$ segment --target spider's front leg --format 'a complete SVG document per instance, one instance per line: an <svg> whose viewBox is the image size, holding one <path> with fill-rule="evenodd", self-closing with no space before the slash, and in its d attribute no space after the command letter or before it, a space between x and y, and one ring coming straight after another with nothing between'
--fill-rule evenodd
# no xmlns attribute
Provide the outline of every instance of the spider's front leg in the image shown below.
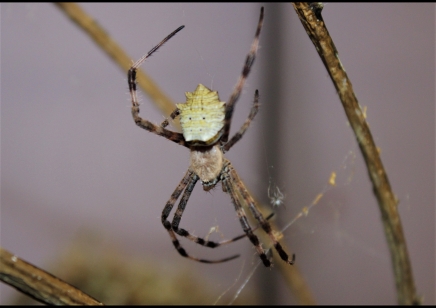
<svg viewBox="0 0 436 308"><path fill-rule="evenodd" d="M187 146L186 142L183 136L183 134L165 129L164 125L158 126L151 122L140 117L139 113L140 111L139 107L139 103L137 95L137 71L144 61L163 45L167 41L172 37L178 32L184 28L184 26L181 26L169 35L157 45L151 49L148 53L135 62L129 70L127 76L132 105L132 116L135 122L138 126L151 132L164 137L172 141L182 145Z"/></svg>
<svg viewBox="0 0 436 308"><path fill-rule="evenodd" d="M142 118L139 114L140 110L136 92L136 74L137 72L135 67L132 67L128 72L128 81L132 104L132 116L135 123L140 127L146 130L156 134L164 137L172 141L181 145L187 146L183 134L166 129L163 125L159 126L149 121Z"/></svg>
<svg viewBox="0 0 436 308"><path fill-rule="evenodd" d="M229 137L231 122L235 105L238 100L255 59L259 44L259 38L261 30L263 25L264 13L264 9L265 8L261 7L260 15L254 39L251 46L250 50L246 57L245 63L241 74L231 95L226 105L225 114L223 134L221 139L223 142L227 142Z"/></svg>
<svg viewBox="0 0 436 308"><path fill-rule="evenodd" d="M243 136L253 120L257 113L259 108L259 91L257 90L256 89L253 104L250 113L248 117L240 129L228 142L223 145L223 151L224 153L230 150L230 148L240 140Z"/></svg>
<svg viewBox="0 0 436 308"><path fill-rule="evenodd" d="M171 118L173 120L178 116L180 115L180 111L177 107L171 114L169 118ZM169 125L169 121L167 117L161 124L160 126L164 128Z"/></svg>

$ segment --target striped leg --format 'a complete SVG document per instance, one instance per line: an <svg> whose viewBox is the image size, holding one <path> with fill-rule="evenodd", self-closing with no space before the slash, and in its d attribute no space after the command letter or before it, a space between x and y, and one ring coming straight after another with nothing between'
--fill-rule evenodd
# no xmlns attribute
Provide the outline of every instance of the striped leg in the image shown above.
<svg viewBox="0 0 436 308"><path fill-rule="evenodd" d="M161 219L162 223L167 230L172 240L174 246L181 256L203 263L222 263L240 257L237 255L218 260L207 260L198 258L188 255L185 249L181 245L176 236L176 233L204 246L213 248L222 245L223 243L216 243L202 239L190 234L186 230L178 228L182 215L194 187L199 178L192 171L188 170L185 176L176 189L167 203L162 213ZM173 219L171 224L167 219L175 203L183 190L185 190ZM232 240L224 242L231 242Z"/></svg>
<svg viewBox="0 0 436 308"><path fill-rule="evenodd" d="M248 117L238 132L231 138L229 142L226 143L223 147L223 151L226 152L237 142L242 138L245 132L256 115L258 111L259 107L259 93L256 89L253 105L251 109L250 113Z"/></svg>
<svg viewBox="0 0 436 308"><path fill-rule="evenodd" d="M255 36L245 62L241 75L238 80L231 96L226 104L224 124L224 130L223 135L221 139L223 142L227 142L229 136L230 128L234 107L241 93L246 80L250 72L252 66L254 62L259 42L259 38L263 22L264 13L264 9L262 6L260 16Z"/></svg>
<svg viewBox="0 0 436 308"><path fill-rule="evenodd" d="M239 197L236 191L233 183L228 172L224 172L223 176L222 181L225 191L230 194L230 196L235 207L236 212L241 224L243 230L246 234L249 239L255 247L263 263L267 267L271 267L271 260L267 256L264 249L263 249L259 240L257 236L253 232L252 228L250 226L244 210L241 205ZM228 167L232 168L229 162L227 160L227 166L223 167L228 171Z"/></svg>
<svg viewBox="0 0 436 308"><path fill-rule="evenodd" d="M271 226L258 209L256 205L252 196L248 192L244 184L241 180L237 174L235 170L228 161L229 173L231 180L237 188L238 192L239 192L255 218L260 224L262 228L269 236L275 248L279 254L282 259L289 264L294 264L295 258L294 253L291 260L288 254L284 250L278 240L271 227Z"/></svg>
<svg viewBox="0 0 436 308"><path fill-rule="evenodd" d="M135 122L138 126L151 132L164 137L168 139L181 145L187 146L183 134L175 132L165 129L165 126L160 126L156 125L149 121L144 119L139 116L140 109L139 108L139 104L137 96L136 77L137 70L143 62L157 50L166 42L178 32L184 28L184 25L174 31L142 57L132 65L128 72L128 81L129 89L131 97L132 105L132 116Z"/></svg>
<svg viewBox="0 0 436 308"><path fill-rule="evenodd" d="M173 120L178 116L180 115L180 110L177 108L171 113L170 118ZM167 117L161 124L160 126L163 128L164 128L169 125L169 121Z"/></svg>
<svg viewBox="0 0 436 308"><path fill-rule="evenodd" d="M243 234L228 240L224 240L219 242L209 241L192 234L188 231L182 228L179 228L179 224L189 197L191 193L187 188L184 193L181 201L172 221L172 229L177 235L182 236L200 245L211 248L214 248L234 242L247 236L247 234ZM272 213L265 218L268 220L275 215ZM252 229L255 231L261 226L259 225Z"/></svg>

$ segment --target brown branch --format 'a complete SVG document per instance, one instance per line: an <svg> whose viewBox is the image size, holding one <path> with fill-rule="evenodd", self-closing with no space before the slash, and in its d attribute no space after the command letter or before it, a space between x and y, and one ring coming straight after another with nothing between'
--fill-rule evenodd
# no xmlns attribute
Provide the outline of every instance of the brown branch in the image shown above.
<svg viewBox="0 0 436 308"><path fill-rule="evenodd" d="M132 64L132 58L128 56L126 52L115 42L99 24L78 5L74 3L55 3L58 8L64 13L78 26L110 57L113 61L119 65L123 72L127 72ZM142 71L138 69L137 74L137 82L142 89L156 105L165 115L170 115L176 108L174 102L169 98L164 93L152 79ZM173 125L178 126L178 121L175 121Z"/></svg>
<svg viewBox="0 0 436 308"><path fill-rule="evenodd" d="M405 239L397 207L398 202L392 190L385 170L381 161L380 156L363 113L353 90L352 85L339 58L336 48L322 18L321 13L323 7L322 3L294 3L293 5L309 37L312 41L332 80L342 103L349 122L353 130L365 161L376 198L381 212L382 220L392 260L397 291L398 304L419 304L420 301L417 296Z"/></svg>
<svg viewBox="0 0 436 308"><path fill-rule="evenodd" d="M49 273L34 266L21 259L0 247L0 280L8 284L27 295L42 303L53 305L104 305L86 294Z"/></svg>

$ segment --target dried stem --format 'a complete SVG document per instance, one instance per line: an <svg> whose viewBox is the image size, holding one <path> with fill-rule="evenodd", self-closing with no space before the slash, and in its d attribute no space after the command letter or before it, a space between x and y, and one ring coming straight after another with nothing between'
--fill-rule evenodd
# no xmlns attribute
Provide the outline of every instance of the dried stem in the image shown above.
<svg viewBox="0 0 436 308"><path fill-rule="evenodd" d="M63 12L78 26L108 55L120 66L123 72L127 72L132 65L132 58L128 56L126 52L115 42L99 24L78 5L74 3L55 3L58 8ZM152 79L142 71L138 69L137 74L137 81L140 87L166 116L170 115L176 108L174 102L164 94L164 93ZM178 126L178 121L175 121L173 125Z"/></svg>
<svg viewBox="0 0 436 308"><path fill-rule="evenodd" d="M38 301L45 304L54 305L103 305L103 304L79 290L56 277L28 263L0 247L0 280L8 284Z"/></svg>
<svg viewBox="0 0 436 308"><path fill-rule="evenodd" d="M322 3L294 3L293 5L309 37L312 41L332 80L342 103L349 122L354 132L361 151L363 155L373 187L373 191L377 199L382 216L382 220L391 255L396 283L398 304L417 304L421 302L417 296L405 239L397 207L398 202L391 188L387 175L380 158L379 152L372 137L370 130L353 90L352 85L339 59L336 48L322 18L321 13L323 7Z"/></svg>

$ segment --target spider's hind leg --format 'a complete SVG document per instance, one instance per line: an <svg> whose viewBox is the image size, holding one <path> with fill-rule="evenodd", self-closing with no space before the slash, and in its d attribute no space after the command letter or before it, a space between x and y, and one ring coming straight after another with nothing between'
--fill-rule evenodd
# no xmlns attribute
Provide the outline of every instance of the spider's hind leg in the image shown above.
<svg viewBox="0 0 436 308"><path fill-rule="evenodd" d="M172 240L174 246L180 255L181 255L192 260L204 263L220 263L232 260L240 256L238 255L232 256L218 260L208 260L199 258L189 255L181 245L177 238L176 234L187 238L201 245L214 248L221 244L207 241L190 234L187 230L179 229L178 226L187 203L194 187L199 178L192 171L188 170L181 182L171 196L162 213L161 219L162 223L169 234ZM167 219L175 203L183 191L184 192L173 219L171 224Z"/></svg>
<svg viewBox="0 0 436 308"><path fill-rule="evenodd" d="M260 242L257 236L253 233L253 229L250 226L244 210L241 204L240 199L235 188L235 184L230 174L230 170L234 171L229 161L227 161L225 168L222 181L226 192L230 195L242 227L247 236L252 243L255 247L263 264L267 267L271 267L271 259L267 255ZM272 217L271 214L268 218Z"/></svg>
<svg viewBox="0 0 436 308"><path fill-rule="evenodd" d="M244 184L239 177L234 169L230 165L229 172L231 179L235 184L242 197L245 201L255 219L258 221L262 228L268 235L273 243L274 247L279 254L282 260L286 262L291 265L293 265L295 260L295 254L290 258L287 252L283 248L279 242L277 237L270 224L263 216L257 207L253 198L248 192L248 191Z"/></svg>

